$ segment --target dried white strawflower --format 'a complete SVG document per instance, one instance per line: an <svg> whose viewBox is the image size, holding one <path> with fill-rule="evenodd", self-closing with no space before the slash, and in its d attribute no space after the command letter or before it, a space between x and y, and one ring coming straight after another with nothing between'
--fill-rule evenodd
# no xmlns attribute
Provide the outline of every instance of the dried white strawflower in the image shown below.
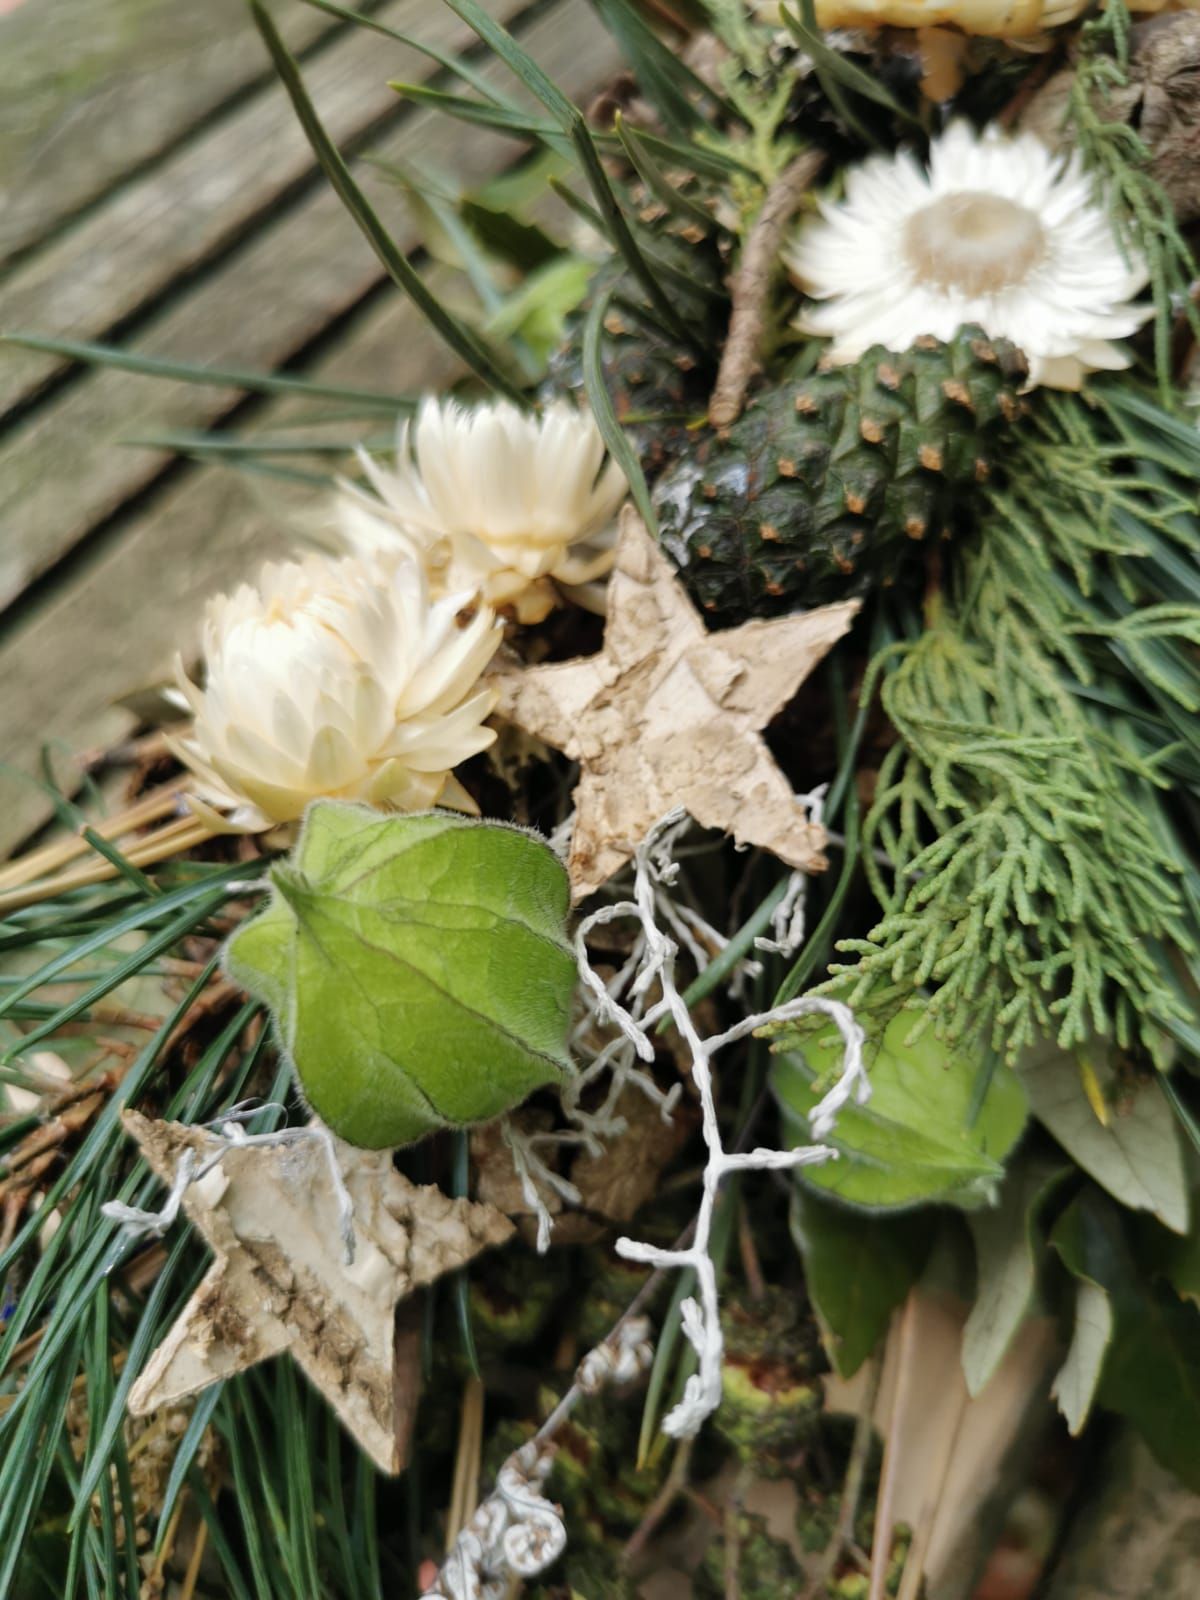
<svg viewBox="0 0 1200 1600"><path fill-rule="evenodd" d="M613 518L627 491L624 477L614 462L605 462L605 445L592 416L565 399L551 403L538 416L504 401L467 407L455 401L426 399L413 425L401 423L394 471L385 470L363 453L362 466L375 495L344 481L338 509L343 537L359 553L381 556L401 549L422 559L436 592L476 587L488 602L526 623L542 620L557 602L556 584L572 587L590 584L609 570L613 557Z"/></svg>
<svg viewBox="0 0 1200 1600"><path fill-rule="evenodd" d="M315 797L358 799L386 808L414 810L440 804L474 812L477 808L450 770L491 743L495 733L482 726L496 697L478 681L501 637L501 624L486 606L464 620L463 608L472 595L451 596L432 602L419 564L406 558L378 567L355 558L335 560L314 556L299 563L266 566L257 580L209 603L202 634L207 681L201 690L177 667L178 683L194 714L194 727L173 746L198 777L198 808L221 811L225 825L254 830L294 821Z"/></svg>
<svg viewBox="0 0 1200 1600"><path fill-rule="evenodd" d="M847 172L843 200L822 205L821 215L799 228L787 253L787 263L798 285L822 304L803 308L801 330L833 338L832 360L854 361L873 345L904 351L922 334L948 340L961 325L978 324L993 338L1007 338L1022 349L1029 363L1029 384L1076 390L1089 370L1124 368L1130 356L1111 342L1134 333L1153 309L1131 301L1147 283L1147 267L1136 251L1120 242L1078 155L1056 156L1033 135L1009 136L993 126L980 135L959 121L931 146L928 171L908 153L873 157Z"/></svg>
<svg viewBox="0 0 1200 1600"><path fill-rule="evenodd" d="M1012 39L1025 38L1071 21L1087 8L1088 0L815 0L815 19L820 29L860 29L886 26L910 28L954 28L965 34ZM793 15L801 16L800 0L750 0L751 9L765 22L783 25L784 3ZM1151 9L1149 4L1135 4L1131 9Z"/></svg>

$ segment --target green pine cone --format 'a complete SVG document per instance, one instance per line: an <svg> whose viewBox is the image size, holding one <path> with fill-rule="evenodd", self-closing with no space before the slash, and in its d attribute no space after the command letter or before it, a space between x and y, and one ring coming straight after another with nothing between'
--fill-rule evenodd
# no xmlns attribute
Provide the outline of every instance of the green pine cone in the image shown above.
<svg viewBox="0 0 1200 1600"><path fill-rule="evenodd" d="M1018 390L1026 365L1016 348L967 327L946 343L924 338L900 355L875 347L854 365L829 368L761 390L730 429L698 435L687 453L659 478L655 491L662 543L703 611L724 624L852 597L891 580L913 542L950 535L970 502L972 489L989 475L995 441L1023 409Z"/></svg>
<svg viewBox="0 0 1200 1600"><path fill-rule="evenodd" d="M653 333L633 315L612 305L605 317L599 355L605 384L613 408L650 478L689 449L688 423L704 415L713 375L700 372L693 356L676 348L667 338ZM568 392L583 401L585 390L582 355L584 317L580 315L560 350L551 359L544 390L549 398Z"/></svg>

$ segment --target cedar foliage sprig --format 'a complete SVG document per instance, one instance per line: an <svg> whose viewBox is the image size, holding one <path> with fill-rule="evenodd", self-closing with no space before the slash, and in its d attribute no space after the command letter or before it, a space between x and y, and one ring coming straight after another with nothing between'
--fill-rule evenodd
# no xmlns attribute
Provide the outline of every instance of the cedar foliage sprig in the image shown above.
<svg viewBox="0 0 1200 1600"><path fill-rule="evenodd" d="M1081 712L1029 627L1016 614L992 609L978 630L948 610L917 642L899 647L899 660L883 682L882 704L900 736L881 769L877 798L864 829L865 861L886 915L866 940L846 940L839 948L857 956L851 1003L881 1000L880 978L900 992L933 984L929 1013L955 1039L983 1037L1010 1056L1042 1034L1053 1034L1064 1048L1081 1043L1093 1032L1161 1052L1162 1029L1181 1007L1146 945L1165 936L1187 945L1176 865L1149 821L1140 791L1156 777L1151 765L1128 756ZM881 847L892 864L889 882L869 852Z"/></svg>
<svg viewBox="0 0 1200 1600"><path fill-rule="evenodd" d="M926 984L933 990L928 1013L950 1038L984 1041L1010 1058L1040 1034L1051 1034L1066 1048L1096 1033L1162 1058L1168 1034L1191 1022L1191 1003L1170 966L1169 951L1193 954L1198 939L1184 875L1192 868L1186 826L1174 827L1166 771L1196 773L1197 735L1177 713L1200 707L1200 674L1191 656L1200 635L1200 588L1179 589L1179 559L1200 549L1195 485L1200 479L1200 441L1123 380L1121 389L1099 385L1095 399L1045 397L1033 425L1013 442L1006 485L993 491L975 538L962 552L949 596L935 599L925 633L878 656L864 692L881 685L881 702L900 738L885 759L864 834L866 868L885 915L866 937L839 946L858 961L834 969L833 988L854 1004L886 1007ZM882 872L871 850L881 851L891 866Z"/></svg>

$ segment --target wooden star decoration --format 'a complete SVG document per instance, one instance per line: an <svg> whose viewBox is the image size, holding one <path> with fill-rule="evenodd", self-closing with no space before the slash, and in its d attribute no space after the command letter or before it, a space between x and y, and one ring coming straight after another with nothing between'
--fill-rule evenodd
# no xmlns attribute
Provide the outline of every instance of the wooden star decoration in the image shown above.
<svg viewBox="0 0 1200 1600"><path fill-rule="evenodd" d="M187 1151L194 1152L198 1170L222 1147L224 1158L184 1191L182 1209L215 1253L215 1261L129 1393L129 1410L137 1416L205 1388L284 1351L288 1351L380 1470L395 1474L405 1464L413 1403L410 1368L397 1363L396 1305L412 1292L513 1234L513 1224L496 1209L411 1184L392 1165L391 1153L360 1150L335 1139L332 1144L353 1206L354 1262L346 1262L328 1144L315 1138L284 1145L229 1147L216 1132L126 1112L122 1120L157 1176L170 1186Z"/></svg>
<svg viewBox="0 0 1200 1600"><path fill-rule="evenodd" d="M727 631L710 633L636 511L625 508L608 598L604 648L594 657L532 667L503 663L490 678L500 691L498 710L506 719L580 762L582 772L575 794L576 818L568 865L575 901L595 891L628 861L654 822L680 804L703 826L726 831L740 843L766 848L797 869L824 868L824 831L813 823L759 734L848 627L859 606L852 600L773 620L753 620Z"/></svg>

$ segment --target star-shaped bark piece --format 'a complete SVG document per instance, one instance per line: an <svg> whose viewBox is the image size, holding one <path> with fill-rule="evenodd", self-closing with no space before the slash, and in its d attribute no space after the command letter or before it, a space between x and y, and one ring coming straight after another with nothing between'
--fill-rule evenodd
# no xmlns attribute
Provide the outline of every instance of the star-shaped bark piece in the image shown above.
<svg viewBox="0 0 1200 1600"><path fill-rule="evenodd" d="M407 1363L397 1363L396 1305L412 1292L513 1234L513 1224L496 1209L409 1183L392 1165L391 1153L361 1150L334 1139L334 1150L353 1205L355 1244L353 1264L346 1263L328 1147L321 1140L308 1139L285 1145L228 1147L222 1160L184 1191L183 1210L215 1253L214 1263L131 1390L128 1409L138 1416L287 1350L330 1403L350 1433L382 1471L395 1474L405 1465L413 1401ZM226 1142L209 1129L150 1119L128 1111L122 1120L157 1176L170 1186L187 1151L201 1168Z"/></svg>
<svg viewBox="0 0 1200 1600"><path fill-rule="evenodd" d="M703 826L727 831L740 843L766 848L797 869L824 868L824 830L811 823L759 733L785 705L822 657L848 629L859 605L852 600L773 620L753 620L725 632L710 633L636 511L625 508L609 591L603 650L590 658L532 667L503 663L490 678L500 691L499 714L581 763L569 868L575 901L595 891L630 858L655 821L680 804Z"/></svg>

